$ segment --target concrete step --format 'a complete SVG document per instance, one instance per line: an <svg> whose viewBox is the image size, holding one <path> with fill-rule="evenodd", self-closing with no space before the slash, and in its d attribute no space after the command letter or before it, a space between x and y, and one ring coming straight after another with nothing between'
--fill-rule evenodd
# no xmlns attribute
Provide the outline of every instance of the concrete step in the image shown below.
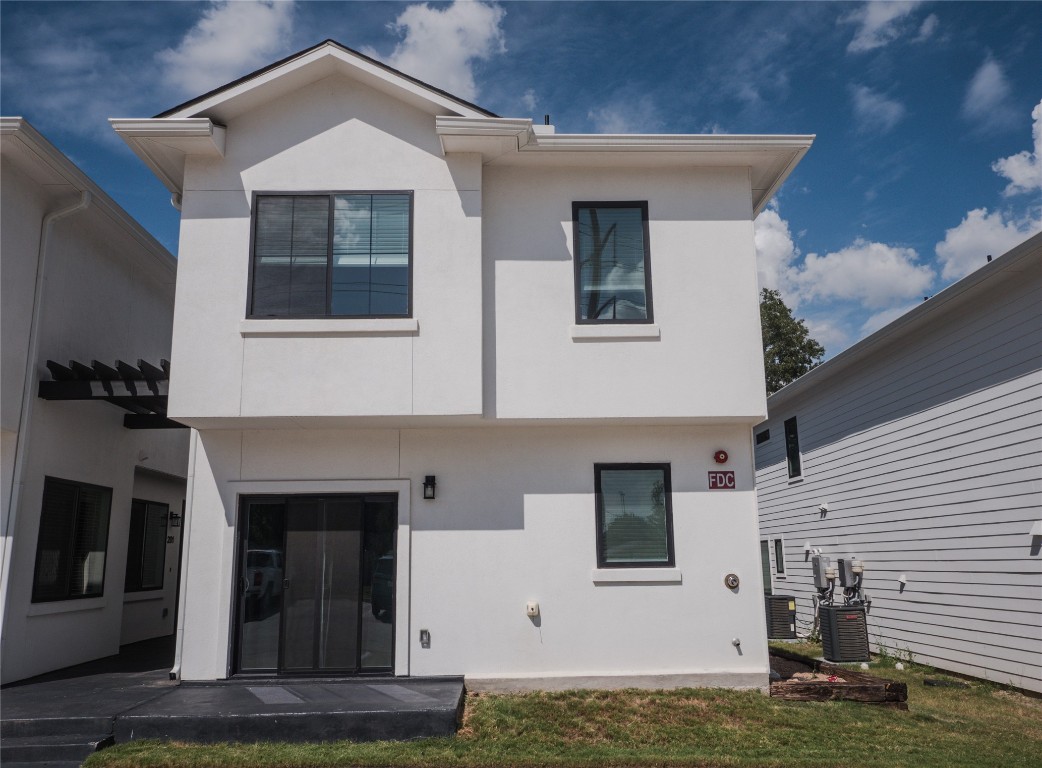
<svg viewBox="0 0 1042 768"><path fill-rule="evenodd" d="M111 716L103 717L85 716L87 717L65 716L62 717L4 718L0 723L0 737L6 739L10 737L14 738L36 736L44 737L49 736L112 733L114 718Z"/></svg>
<svg viewBox="0 0 1042 768"><path fill-rule="evenodd" d="M28 763L36 765L48 762L69 762L78 765L91 754L113 743L112 734L61 734L49 736L37 736L5 737L0 740L0 760L6 768L13 763Z"/></svg>
<svg viewBox="0 0 1042 768"><path fill-rule="evenodd" d="M453 735L458 728L464 692L462 678L448 680L408 681L391 680L356 683L302 681L248 684L223 684L204 686L180 686L176 691L117 716L114 732L117 743L150 738L204 743L277 741L298 742L401 740Z"/></svg>

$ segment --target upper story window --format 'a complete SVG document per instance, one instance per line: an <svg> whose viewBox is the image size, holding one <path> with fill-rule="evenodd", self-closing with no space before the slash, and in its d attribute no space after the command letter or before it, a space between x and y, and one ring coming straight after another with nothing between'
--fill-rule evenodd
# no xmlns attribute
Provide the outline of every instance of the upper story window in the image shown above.
<svg viewBox="0 0 1042 768"><path fill-rule="evenodd" d="M255 317L411 317L412 192L352 193L326 194L257 194L254 201L251 291L248 316Z"/></svg>
<svg viewBox="0 0 1042 768"><path fill-rule="evenodd" d="M792 417L784 422L785 444L788 476L791 480L802 476L802 466L797 423L796 417Z"/></svg>
<svg viewBox="0 0 1042 768"><path fill-rule="evenodd" d="M595 464L598 568L674 566L674 557L670 473L670 464Z"/></svg>
<svg viewBox="0 0 1042 768"><path fill-rule="evenodd" d="M576 323L649 323L653 320L651 294L648 219L648 206L646 201L632 202L573 202L573 246L575 251Z"/></svg>

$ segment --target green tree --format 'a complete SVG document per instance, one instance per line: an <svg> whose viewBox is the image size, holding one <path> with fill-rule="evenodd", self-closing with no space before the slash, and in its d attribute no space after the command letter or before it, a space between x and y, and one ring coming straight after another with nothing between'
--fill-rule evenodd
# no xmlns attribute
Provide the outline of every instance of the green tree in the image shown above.
<svg viewBox="0 0 1042 768"><path fill-rule="evenodd" d="M818 365L825 353L824 347L811 337L804 322L793 317L791 310L783 301L778 291L763 288L760 299L760 309L767 395L772 394Z"/></svg>

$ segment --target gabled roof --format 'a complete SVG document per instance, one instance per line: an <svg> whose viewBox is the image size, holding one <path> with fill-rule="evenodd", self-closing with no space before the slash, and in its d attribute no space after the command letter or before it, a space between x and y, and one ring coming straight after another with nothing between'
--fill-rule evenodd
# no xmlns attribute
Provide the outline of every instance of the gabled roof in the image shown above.
<svg viewBox="0 0 1042 768"><path fill-rule="evenodd" d="M225 125L229 119L259 104L340 71L377 90L387 93L434 114L474 117L497 117L493 113L393 68L330 39L287 57L209 92L159 114L155 118L179 118L206 117Z"/></svg>

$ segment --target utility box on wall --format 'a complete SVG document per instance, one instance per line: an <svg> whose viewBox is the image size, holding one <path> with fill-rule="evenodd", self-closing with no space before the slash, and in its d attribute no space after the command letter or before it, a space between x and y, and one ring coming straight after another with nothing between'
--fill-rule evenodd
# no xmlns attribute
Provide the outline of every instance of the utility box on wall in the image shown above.
<svg viewBox="0 0 1042 768"><path fill-rule="evenodd" d="M795 597L788 595L765 595L767 635L769 639L796 639L796 610Z"/></svg>
<svg viewBox="0 0 1042 768"><path fill-rule="evenodd" d="M864 606L847 606L822 605L818 608L824 659L833 662L854 662L870 660L866 612Z"/></svg>

